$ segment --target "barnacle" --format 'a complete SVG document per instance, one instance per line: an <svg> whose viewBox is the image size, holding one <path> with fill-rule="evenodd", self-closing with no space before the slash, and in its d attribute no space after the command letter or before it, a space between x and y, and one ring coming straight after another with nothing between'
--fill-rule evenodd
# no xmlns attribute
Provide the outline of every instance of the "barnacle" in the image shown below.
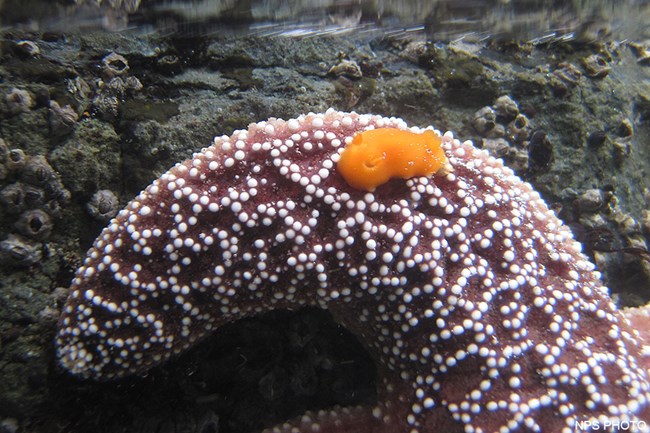
<svg viewBox="0 0 650 433"><path fill-rule="evenodd" d="M16 229L22 234L30 238L37 240L42 241L48 238L52 230L53 225L50 216L42 210L38 209L25 211L15 224Z"/></svg>
<svg viewBox="0 0 650 433"><path fill-rule="evenodd" d="M94 194L86 205L87 210L92 217L100 221L105 222L109 220L116 215L119 209L119 201L116 195L111 190L100 190Z"/></svg>
<svg viewBox="0 0 650 433"><path fill-rule="evenodd" d="M15 266L29 266L40 261L42 257L42 249L40 245L29 240L19 235L11 234L0 243L0 262Z"/></svg>

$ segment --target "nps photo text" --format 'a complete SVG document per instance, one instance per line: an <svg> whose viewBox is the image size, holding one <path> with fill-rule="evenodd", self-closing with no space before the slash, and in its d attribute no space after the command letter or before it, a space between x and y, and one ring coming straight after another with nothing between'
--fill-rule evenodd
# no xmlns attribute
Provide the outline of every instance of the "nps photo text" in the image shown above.
<svg viewBox="0 0 650 433"><path fill-rule="evenodd" d="M647 422L641 420L623 421L614 420L612 421L604 420L606 421L593 419L591 420L577 420L575 426L574 432L591 432L595 431L612 432L646 433L650 432L650 427Z"/></svg>

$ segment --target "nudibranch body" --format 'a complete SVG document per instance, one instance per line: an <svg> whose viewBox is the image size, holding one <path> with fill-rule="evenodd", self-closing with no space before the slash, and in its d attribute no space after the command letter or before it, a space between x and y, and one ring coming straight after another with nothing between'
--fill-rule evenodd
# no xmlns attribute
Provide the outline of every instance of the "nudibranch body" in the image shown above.
<svg viewBox="0 0 650 433"><path fill-rule="evenodd" d="M495 158L448 133L439 136L452 173L394 179L372 192L351 188L336 167L344 146L373 129L389 128L410 131L403 119L329 111L286 121L273 119L216 139L214 144L164 174L123 209L100 234L72 282L69 297L60 317L56 345L61 366L84 378L109 379L143 372L188 348L222 324L271 309L293 309L308 305L323 307L364 342L378 365L378 403L373 406L333 409L303 416L268 432L373 433L500 433L519 432L572 433L588 425L642 425L650 420L649 358L642 350L642 339L612 302L595 269L563 223L554 215L535 191Z"/></svg>
<svg viewBox="0 0 650 433"><path fill-rule="evenodd" d="M406 179L418 176L431 176L445 167L446 159L441 146L442 142L441 137L437 135L431 130L426 130L420 133L396 128L378 128L357 133L343 151L338 162L338 170L346 181L354 188L373 192L377 186L385 183L392 178L399 178Z"/></svg>

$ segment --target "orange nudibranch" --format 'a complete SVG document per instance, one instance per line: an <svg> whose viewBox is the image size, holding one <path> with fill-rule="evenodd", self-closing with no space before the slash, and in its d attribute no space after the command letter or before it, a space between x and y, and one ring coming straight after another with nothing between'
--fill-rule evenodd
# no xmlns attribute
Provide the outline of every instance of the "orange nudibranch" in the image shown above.
<svg viewBox="0 0 650 433"><path fill-rule="evenodd" d="M356 134L340 155L337 167L339 171L348 184L357 189L371 191L393 178L401 178L406 179L419 176L430 176L440 171L449 172L450 167L441 145L442 139L431 130L426 130L420 133L394 128L378 128Z"/></svg>

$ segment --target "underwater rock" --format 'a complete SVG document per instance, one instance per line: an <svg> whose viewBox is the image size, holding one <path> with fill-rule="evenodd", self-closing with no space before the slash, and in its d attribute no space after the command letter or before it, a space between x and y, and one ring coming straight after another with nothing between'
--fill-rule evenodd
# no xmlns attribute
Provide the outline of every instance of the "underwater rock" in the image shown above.
<svg viewBox="0 0 650 433"><path fill-rule="evenodd" d="M0 421L0 433L17 433L20 426L18 420L14 418L5 418Z"/></svg>
<svg viewBox="0 0 650 433"><path fill-rule="evenodd" d="M63 202L56 199L53 199L46 202L42 207L43 210L53 217L57 219L61 217L62 213L62 206Z"/></svg>
<svg viewBox="0 0 650 433"><path fill-rule="evenodd" d="M650 210L646 209L642 211L642 217L641 226L646 235L650 236Z"/></svg>
<svg viewBox="0 0 650 433"><path fill-rule="evenodd" d="M212 41L205 53L207 64L214 69L245 68L271 68L279 65L305 75L325 76L328 70L327 65L334 65L339 61L341 52L354 53L357 48L355 44L344 39L337 39L336 44L332 44L327 38L319 37L305 38L301 41L290 38L279 38L251 39L240 40L234 39Z"/></svg>
<svg viewBox="0 0 650 433"><path fill-rule="evenodd" d="M4 163L7 159L9 154L9 148L6 143L1 137L0 139L0 163Z"/></svg>
<svg viewBox="0 0 650 433"><path fill-rule="evenodd" d="M92 119L78 123L74 133L70 136L51 153L50 160L52 164L60 174L62 180L71 193L84 197L88 197L92 191L115 187L119 182L121 161L120 138L110 124L96 119Z"/></svg>
<svg viewBox="0 0 650 433"><path fill-rule="evenodd" d="M56 309L49 306L46 306L46 307L39 311L38 313L38 317L41 321L55 323L58 318L59 314L60 316L60 311Z"/></svg>
<svg viewBox="0 0 650 433"><path fill-rule="evenodd" d="M9 169L6 167L5 163L7 160L9 153L9 149L8 147L2 138L0 138L0 181L6 179L9 174Z"/></svg>

